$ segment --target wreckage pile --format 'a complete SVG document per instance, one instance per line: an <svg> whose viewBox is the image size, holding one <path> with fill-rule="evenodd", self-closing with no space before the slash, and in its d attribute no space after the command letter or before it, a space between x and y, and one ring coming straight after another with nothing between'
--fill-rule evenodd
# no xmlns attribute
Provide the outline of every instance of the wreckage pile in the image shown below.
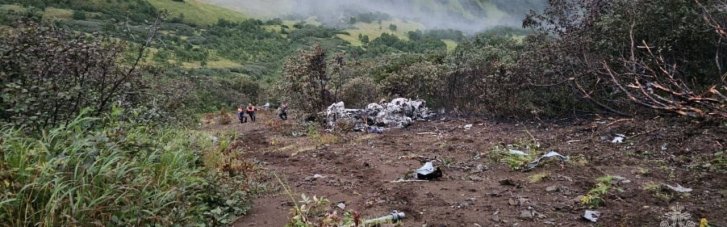
<svg viewBox="0 0 727 227"><path fill-rule="evenodd" d="M413 100L405 98L397 98L389 102L371 103L364 109L347 109L343 102L334 103L326 109L325 116L326 124L328 128L333 129L340 124L352 125L354 131L365 131L379 133L385 128L395 127L402 128L409 126L415 121L424 121L432 118L436 115L425 106L426 102L422 100Z"/></svg>

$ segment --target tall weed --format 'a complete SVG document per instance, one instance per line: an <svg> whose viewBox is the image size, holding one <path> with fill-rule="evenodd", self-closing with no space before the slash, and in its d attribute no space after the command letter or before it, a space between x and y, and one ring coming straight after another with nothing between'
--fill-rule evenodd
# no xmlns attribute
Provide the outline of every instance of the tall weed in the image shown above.
<svg viewBox="0 0 727 227"><path fill-rule="evenodd" d="M160 129L95 118L79 117L65 126L49 130L38 136L29 136L16 128L0 128L0 224L4 226L68 226L109 225L183 225L187 224L228 225L247 210L248 192L240 189L249 188L243 176L230 176L213 168L207 168L201 157L205 149L213 145L208 136L182 129Z"/></svg>

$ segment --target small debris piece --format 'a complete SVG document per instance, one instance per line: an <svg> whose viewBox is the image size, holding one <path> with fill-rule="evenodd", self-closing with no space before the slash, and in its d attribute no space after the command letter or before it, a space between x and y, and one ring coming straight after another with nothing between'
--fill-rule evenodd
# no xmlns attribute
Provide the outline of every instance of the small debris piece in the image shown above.
<svg viewBox="0 0 727 227"><path fill-rule="evenodd" d="M341 202L337 204L337 207L343 210L345 210L346 206L346 204L342 202Z"/></svg>
<svg viewBox="0 0 727 227"><path fill-rule="evenodd" d="M691 188L687 188L682 186L678 184L677 185L676 187L670 185L664 184L664 186L673 191L681 193L688 193L692 191L694 190Z"/></svg>
<svg viewBox="0 0 727 227"><path fill-rule="evenodd" d="M552 185L554 186L549 186L545 188L546 192L555 192L559 190L558 186Z"/></svg>
<svg viewBox="0 0 727 227"><path fill-rule="evenodd" d="M370 226L370 225L386 223L394 222L402 220L405 218L405 213L394 210L391 214L376 218L363 221L362 226Z"/></svg>
<svg viewBox="0 0 727 227"><path fill-rule="evenodd" d="M466 131L470 130L473 126L473 124L468 124L464 126L464 130Z"/></svg>
<svg viewBox="0 0 727 227"><path fill-rule="evenodd" d="M532 211L530 210L522 210L520 213L520 214L519 218L525 220L532 220L534 217L534 215Z"/></svg>
<svg viewBox="0 0 727 227"><path fill-rule="evenodd" d="M417 179L424 180L430 180L442 177L442 173L440 169L439 168L434 166L432 162L430 161L431 162L426 162L423 166L416 170L417 178Z"/></svg>
<svg viewBox="0 0 727 227"><path fill-rule="evenodd" d="M611 143L623 143L623 142L626 137L624 134L616 134L612 140L611 139Z"/></svg>
<svg viewBox="0 0 727 227"><path fill-rule="evenodd" d="M554 151L550 151L545 154L537 159L529 163L525 166L524 171L528 171L533 169L538 166L541 162L541 161L551 159L557 159L563 162L568 160L569 158L558 153Z"/></svg>
<svg viewBox="0 0 727 227"><path fill-rule="evenodd" d="M368 133L383 134L383 133L385 129L381 127L373 126L369 126L368 125L367 130Z"/></svg>
<svg viewBox="0 0 727 227"><path fill-rule="evenodd" d="M626 184L631 183L631 181L624 177L620 176L613 176L612 179L618 184Z"/></svg>
<svg viewBox="0 0 727 227"><path fill-rule="evenodd" d="M601 213L597 211L588 210L587 209L582 217L589 221L596 223L598 219L600 217Z"/></svg>

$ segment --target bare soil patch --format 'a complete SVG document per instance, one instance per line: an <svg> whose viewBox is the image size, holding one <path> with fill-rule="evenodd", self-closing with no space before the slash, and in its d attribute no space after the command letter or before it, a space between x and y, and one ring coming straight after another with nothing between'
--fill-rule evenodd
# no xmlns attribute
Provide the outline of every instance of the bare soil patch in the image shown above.
<svg viewBox="0 0 727 227"><path fill-rule="evenodd" d="M598 177L610 175L628 179L614 182L610 190L603 197L603 205L593 209L602 213L597 226L658 226L672 206L679 204L690 214L693 222L705 217L714 226L727 226L727 182L725 153L727 141L727 129L723 126L702 125L670 119L578 119L559 122L503 122L473 119L419 122L408 128L391 130L381 134L350 133L338 136L334 143L320 144L321 138L294 137L284 130L272 130L262 121L271 119L271 115L261 114L257 124L216 126L237 131L242 144L238 150L241 157L259 163L269 172L277 173L295 192L296 200L301 193L326 197L334 204L342 202L365 217L376 217L398 209L408 214L403 226L471 226L475 224L486 226L583 226L593 225L580 217L587 208L578 198L596 186ZM548 163L528 172L517 171L489 156L495 146L505 146L534 138L540 145L539 152L553 150L572 158L564 164ZM250 213L239 219L235 226L282 226L286 224L293 202L283 191L273 191L257 198ZM418 169L424 160L433 160L443 170L444 176L438 180L426 182L390 183ZM653 188L662 184L680 185L694 189L689 193L677 193ZM625 134L624 143L611 143L616 134ZM462 127L467 124L474 124L469 131Z"/></svg>

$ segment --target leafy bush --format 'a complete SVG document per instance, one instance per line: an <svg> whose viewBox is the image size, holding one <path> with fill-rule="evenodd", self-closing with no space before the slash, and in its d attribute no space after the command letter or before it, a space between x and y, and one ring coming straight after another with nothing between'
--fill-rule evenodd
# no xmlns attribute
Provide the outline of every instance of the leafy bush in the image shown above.
<svg viewBox="0 0 727 227"><path fill-rule="evenodd" d="M590 190L589 190L587 194L582 196L580 199L581 204L587 206L591 208L597 208L605 203L604 197L608 192L611 189L612 185L613 176L607 175L598 178L595 186Z"/></svg>
<svg viewBox="0 0 727 227"><path fill-rule="evenodd" d="M251 188L243 175L231 176L204 165L201 159L213 147L208 135L175 129L157 129L108 120L118 118L119 111L115 111L115 115L104 120L80 117L63 126L46 131L39 137L27 136L21 131L7 127L0 129L0 192L0 223L11 226L42 226L135 225L185 225L189 224L228 225L235 217L245 213L248 206L248 191L239 189Z"/></svg>
<svg viewBox="0 0 727 227"><path fill-rule="evenodd" d="M340 96L340 100L344 102L347 107L352 108L364 108L368 104L376 101L380 94L377 86L373 79L366 77L358 77L352 79L347 82L341 87Z"/></svg>
<svg viewBox="0 0 727 227"><path fill-rule="evenodd" d="M116 102L126 103L135 91L140 74L134 70L136 65L127 66L116 63L123 57L125 44L105 37L96 38L76 34L54 27L43 26L33 23L27 23L4 35L0 39L0 81L0 121L8 122L37 129L65 123L75 118L82 108L90 107L97 115L110 109L111 105Z"/></svg>

